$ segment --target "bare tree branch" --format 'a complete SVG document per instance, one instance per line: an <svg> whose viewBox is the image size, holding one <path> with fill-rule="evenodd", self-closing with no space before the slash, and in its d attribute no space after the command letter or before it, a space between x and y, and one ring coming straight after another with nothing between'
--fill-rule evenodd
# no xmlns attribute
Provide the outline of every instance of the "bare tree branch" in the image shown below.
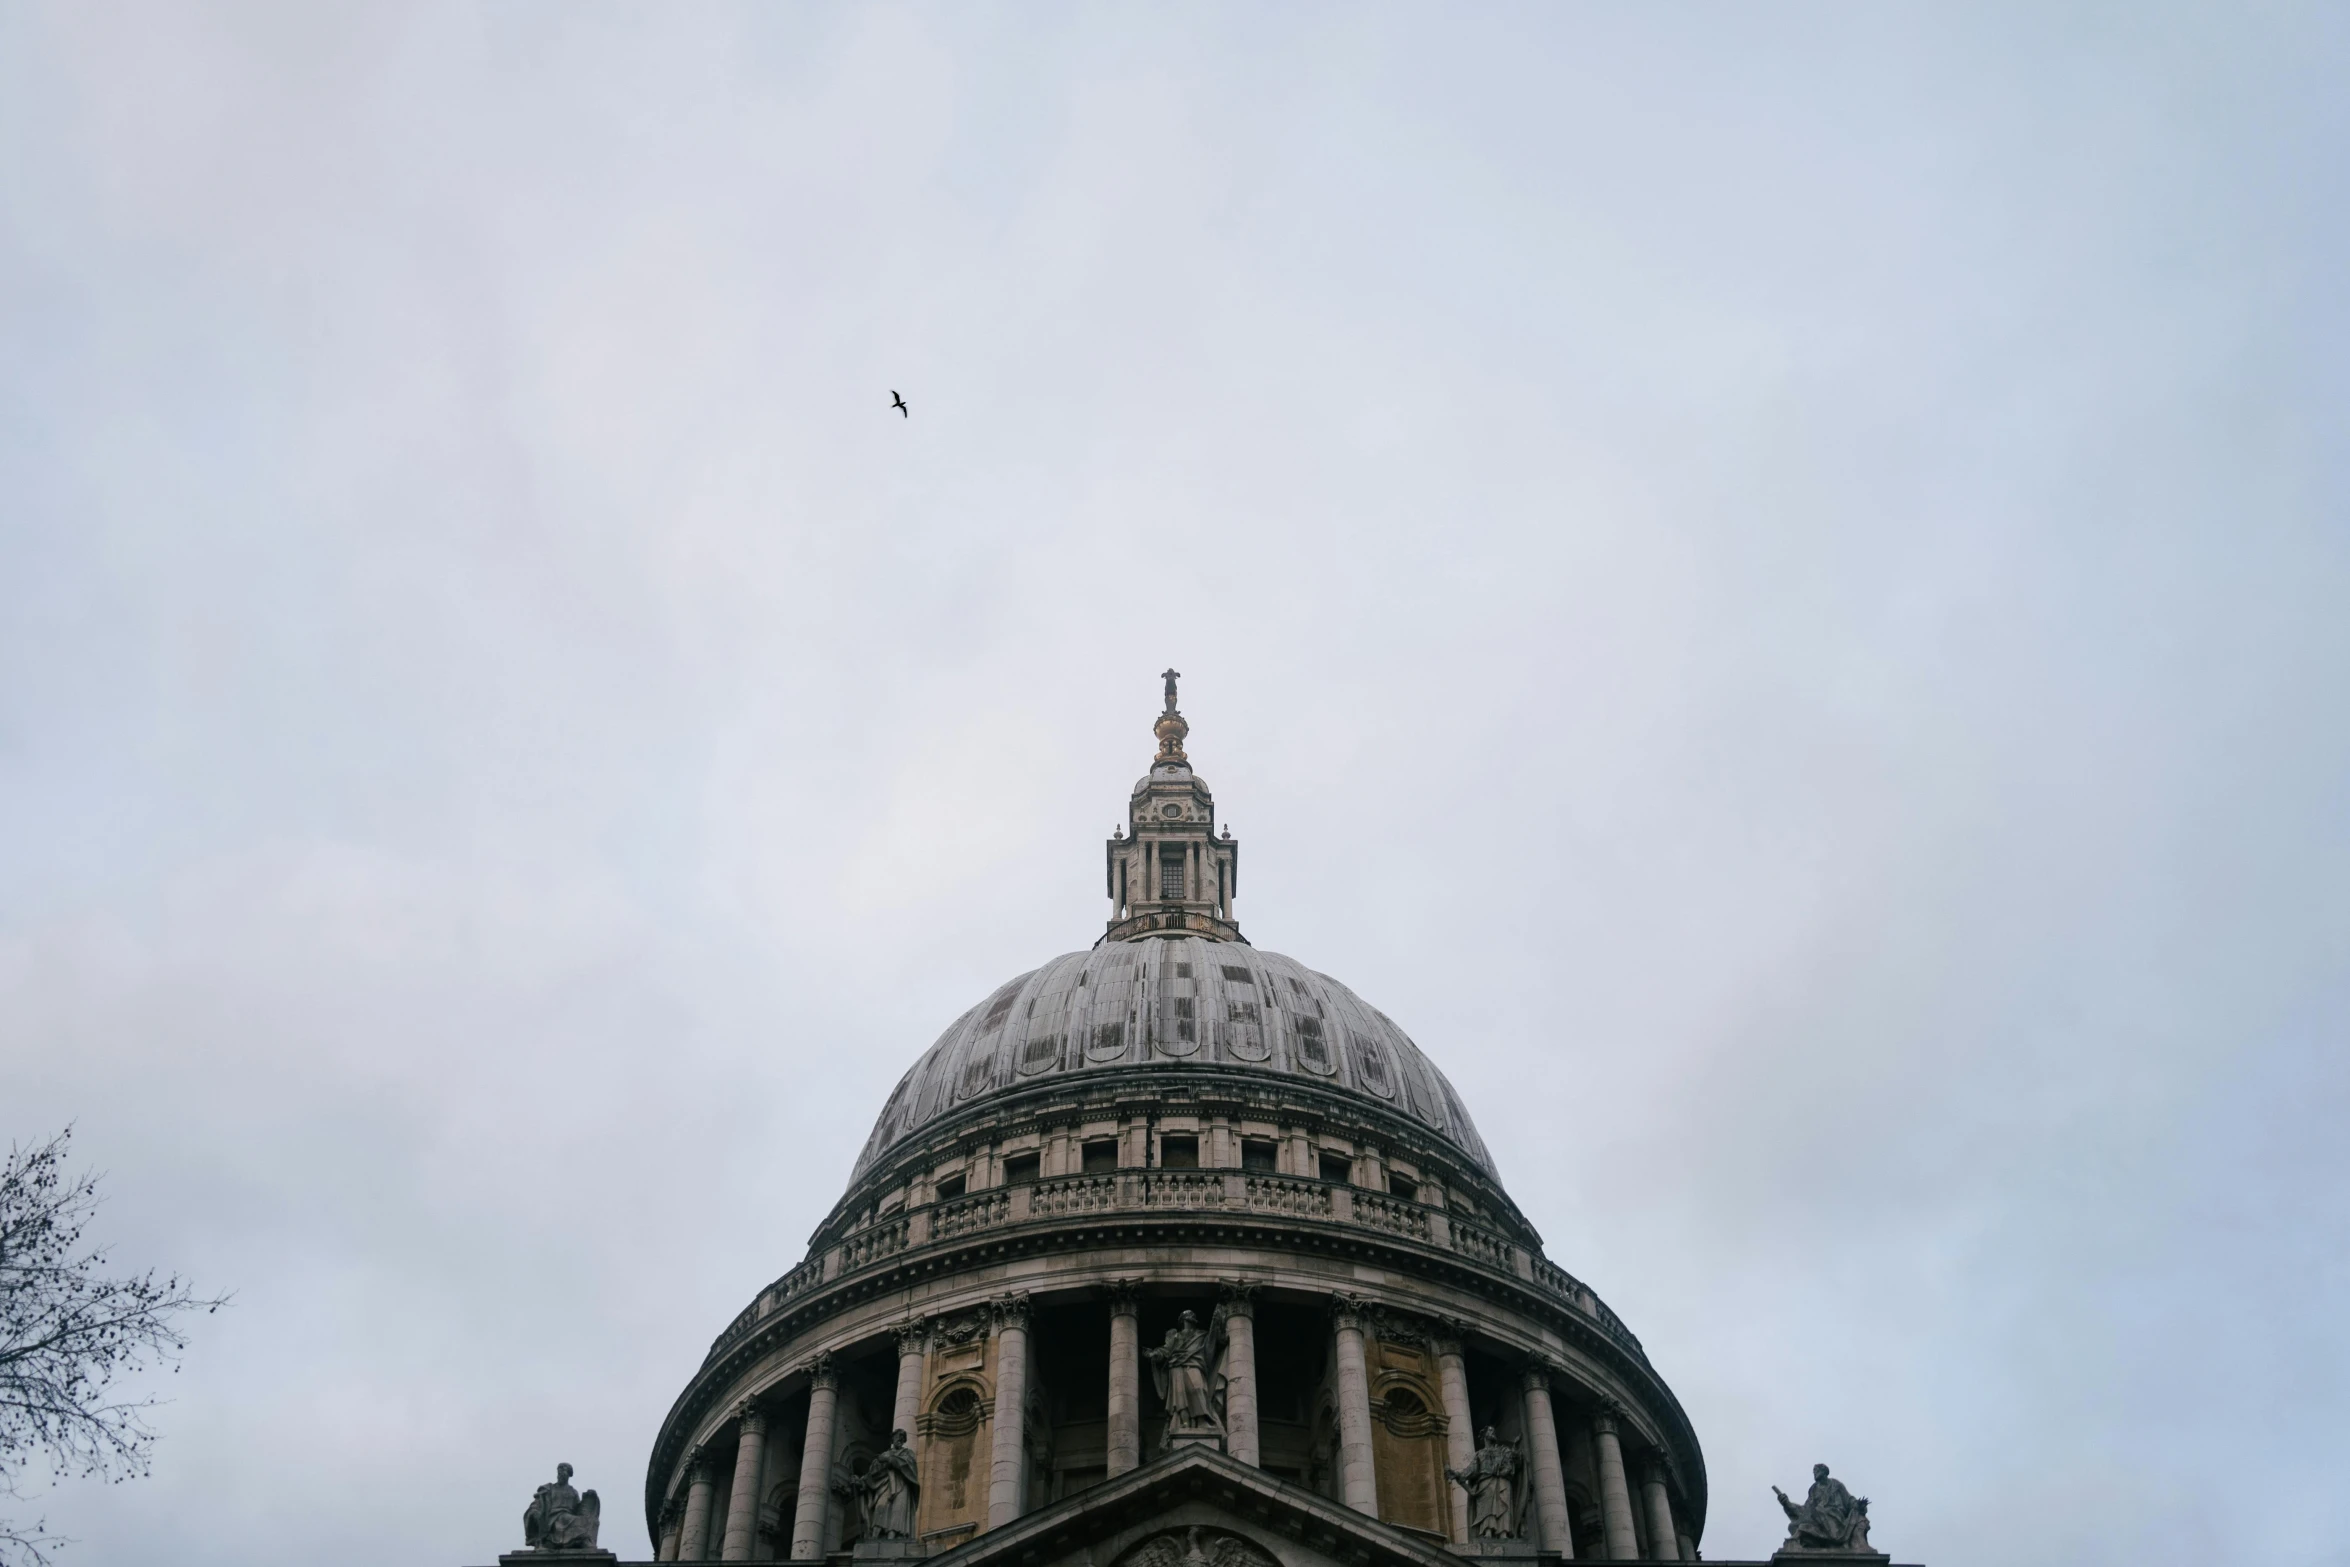
<svg viewBox="0 0 2350 1567"><path fill-rule="evenodd" d="M117 1397L112 1391L116 1378L154 1366L175 1367L186 1342L175 1323L185 1312L218 1310L230 1297L201 1295L178 1275L136 1274L110 1278L104 1248L83 1248L82 1235L101 1200L97 1173L67 1173L71 1127L38 1145L12 1148L0 1173L0 1497L19 1498L26 1465L37 1456L55 1473L116 1481L148 1474L154 1434L144 1416L158 1402L153 1396ZM47 1549L66 1543L34 1524L0 1519L0 1565L44 1567Z"/></svg>

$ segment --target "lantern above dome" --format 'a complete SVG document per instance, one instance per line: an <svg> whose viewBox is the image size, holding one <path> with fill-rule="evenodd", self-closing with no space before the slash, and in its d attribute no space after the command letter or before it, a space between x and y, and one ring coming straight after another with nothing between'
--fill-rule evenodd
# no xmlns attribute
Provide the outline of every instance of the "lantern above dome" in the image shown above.
<svg viewBox="0 0 2350 1567"><path fill-rule="evenodd" d="M1237 894L1238 845L1227 829L1218 837L1212 791L1192 770L1183 747L1189 728L1177 706L1178 671L1164 671L1165 705L1152 726L1159 745L1150 770L1131 791L1126 828L1106 842L1106 870L1111 912L1104 941L1129 941L1161 936L1193 936L1220 942L1244 942L1230 907Z"/></svg>

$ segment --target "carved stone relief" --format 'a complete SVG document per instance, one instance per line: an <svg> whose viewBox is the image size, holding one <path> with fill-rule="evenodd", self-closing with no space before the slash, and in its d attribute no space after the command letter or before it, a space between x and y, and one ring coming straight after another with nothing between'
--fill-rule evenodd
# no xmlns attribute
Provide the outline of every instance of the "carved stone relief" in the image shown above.
<svg viewBox="0 0 2350 1567"><path fill-rule="evenodd" d="M1278 1567L1277 1559L1263 1547L1238 1534L1204 1525L1164 1531L1140 1540L1117 1558L1114 1567Z"/></svg>

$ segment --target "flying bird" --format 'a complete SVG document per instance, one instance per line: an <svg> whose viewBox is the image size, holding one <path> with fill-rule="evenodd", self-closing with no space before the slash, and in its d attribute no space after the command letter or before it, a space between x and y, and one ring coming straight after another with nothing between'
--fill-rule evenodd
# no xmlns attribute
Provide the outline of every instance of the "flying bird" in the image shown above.
<svg viewBox="0 0 2350 1567"><path fill-rule="evenodd" d="M902 417L910 418L910 412L907 405L899 393L893 388L892 393L892 406L901 413Z"/></svg>

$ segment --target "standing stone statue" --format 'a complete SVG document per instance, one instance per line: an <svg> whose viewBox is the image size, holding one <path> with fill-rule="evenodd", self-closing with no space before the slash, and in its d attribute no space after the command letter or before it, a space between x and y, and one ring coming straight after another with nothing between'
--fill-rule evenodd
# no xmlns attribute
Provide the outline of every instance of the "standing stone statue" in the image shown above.
<svg viewBox="0 0 2350 1567"><path fill-rule="evenodd" d="M569 1463L558 1463L556 1481L538 1486L523 1518L526 1548L540 1552L595 1551L600 1523L600 1501L594 1489L581 1493L569 1484L574 1470Z"/></svg>
<svg viewBox="0 0 2350 1567"><path fill-rule="evenodd" d="M1841 1482L1831 1478L1826 1464L1814 1464L1812 1484L1803 1503L1798 1505L1775 1485L1773 1491L1790 1521L1788 1538L1781 1552L1825 1552L1877 1555L1869 1540L1868 1498L1855 1498Z"/></svg>
<svg viewBox="0 0 2350 1567"><path fill-rule="evenodd" d="M917 1459L908 1445L907 1433L900 1429L893 1431L889 1447L875 1456L862 1480L860 1500L866 1539L910 1539L915 1533L920 1485Z"/></svg>
<svg viewBox="0 0 2350 1567"><path fill-rule="evenodd" d="M1469 1531L1475 1538L1503 1539L1516 1537L1516 1482L1522 1467L1522 1457L1515 1442L1502 1442L1495 1427L1488 1426L1479 1434L1479 1445L1469 1466L1460 1470L1446 1469L1447 1477L1467 1490L1469 1498Z"/></svg>
<svg viewBox="0 0 2350 1567"><path fill-rule="evenodd" d="M1167 1407L1167 1438L1200 1431L1221 1432L1221 1424L1214 1409L1208 1381L1209 1337L1192 1311L1182 1311L1177 1326L1169 1330L1162 1346L1145 1351L1152 1367L1154 1386Z"/></svg>

